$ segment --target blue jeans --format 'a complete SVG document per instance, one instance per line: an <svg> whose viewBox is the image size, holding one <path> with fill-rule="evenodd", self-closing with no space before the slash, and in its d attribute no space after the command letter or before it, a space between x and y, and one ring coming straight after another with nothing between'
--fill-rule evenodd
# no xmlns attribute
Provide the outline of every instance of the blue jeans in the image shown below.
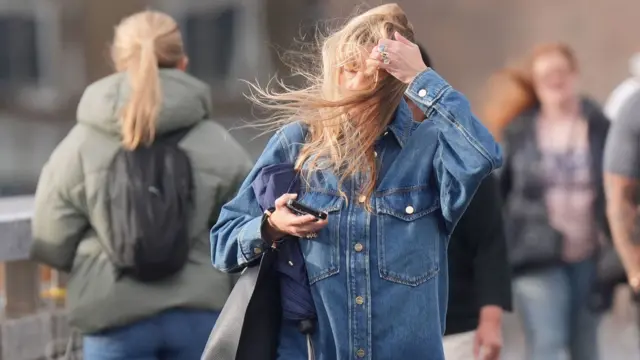
<svg viewBox="0 0 640 360"><path fill-rule="evenodd" d="M196 360L200 359L209 335L220 313L208 311L172 310L121 328L108 331L98 334L85 336L83 342L84 360Z"/></svg>
<svg viewBox="0 0 640 360"><path fill-rule="evenodd" d="M598 351L598 327L600 317L589 310L587 304L595 271L595 264L590 260L524 274L515 278L513 286L515 307L522 319L527 343L527 360L554 360L565 359L564 355L567 350L571 360L595 360L599 358Z"/></svg>

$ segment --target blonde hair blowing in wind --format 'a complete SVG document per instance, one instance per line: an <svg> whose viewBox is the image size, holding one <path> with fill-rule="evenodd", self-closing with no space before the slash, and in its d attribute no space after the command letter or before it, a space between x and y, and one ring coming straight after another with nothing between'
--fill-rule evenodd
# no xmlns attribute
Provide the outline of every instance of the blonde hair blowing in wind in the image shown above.
<svg viewBox="0 0 640 360"><path fill-rule="evenodd" d="M270 128L279 128L289 123L300 122L308 126L309 132L305 143L296 162L296 168L311 171L328 168L338 175L340 185L351 176L361 175L366 179L360 192L368 198L372 197L376 182L376 167L373 149L375 142L391 121L396 109L403 97L407 85L384 72L366 68L366 58L381 39L392 39L395 31L414 42L413 28L402 9L397 4L386 4L372 9L352 18L341 28L327 36L318 40L317 49L313 54L303 54L303 60L291 66L294 74L302 76L306 81L304 86L296 89L289 87L278 81L281 91L274 91L253 85L249 98L260 107L272 112L274 116L264 122ZM342 71L354 72L363 71L372 82L368 89L343 93L338 80Z"/></svg>
<svg viewBox="0 0 640 360"><path fill-rule="evenodd" d="M115 30L115 35L111 50L111 56L117 72L127 72L131 88L131 94L129 100L121 110L120 116L123 146L128 149L134 149L142 145L147 145L153 142L155 135L155 123L161 107L161 86L159 76L159 67L174 68L185 57L182 38L176 22L169 15L155 11L144 11L132 15L122 20Z"/></svg>

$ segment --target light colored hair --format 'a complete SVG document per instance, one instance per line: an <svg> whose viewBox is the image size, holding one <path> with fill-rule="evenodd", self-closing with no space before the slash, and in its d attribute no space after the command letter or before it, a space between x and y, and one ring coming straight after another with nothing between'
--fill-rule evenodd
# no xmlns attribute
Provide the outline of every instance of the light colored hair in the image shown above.
<svg viewBox="0 0 640 360"><path fill-rule="evenodd" d="M530 80L522 70L513 68L501 70L491 76L486 94L487 98L482 111L482 117L483 121L496 140L500 141L505 128L519 115L524 111L533 107L537 104L537 98Z"/></svg>
<svg viewBox="0 0 640 360"><path fill-rule="evenodd" d="M367 54L383 39L392 39L396 31L413 42L414 38L413 28L402 9L396 4L387 4L372 9L352 18L341 28L327 36L318 39L317 49L309 53L300 54L303 60L290 64L294 74L302 77L307 82L300 88L292 88L278 81L281 91L266 90L254 84L249 99L262 108L273 113L266 123L271 129L278 128L293 122L300 122L308 127L308 136L296 162L296 168L311 171L330 168L338 177L341 195L345 196L341 186L346 179L358 174L363 176L364 184L358 191L367 198L371 197L375 189L377 175L373 146L392 119L396 110L402 99L407 85L385 73L375 71L370 76L372 85L369 89L345 94L340 89L339 79L341 71L365 71Z"/></svg>
<svg viewBox="0 0 640 360"><path fill-rule="evenodd" d="M504 129L521 113L538 105L539 101L532 80L532 72L535 62L542 56L550 54L559 54L565 57L573 71L579 71L579 64L574 52L570 46L564 43L555 42L536 45L522 63L521 66L503 69L497 72L489 80L488 97L483 109L483 120L496 139L500 141Z"/></svg>
<svg viewBox="0 0 640 360"><path fill-rule="evenodd" d="M526 66L526 71L530 73L532 70L533 64L542 56L550 54L559 54L564 57L567 61L571 69L576 72L579 71L579 66L577 58L574 51L568 44L561 42L552 42L550 43L545 43L535 46L529 55L528 60Z"/></svg>
<svg viewBox="0 0 640 360"><path fill-rule="evenodd" d="M134 149L142 145L147 145L153 142L155 135L155 123L161 107L161 86L159 76L159 67L168 68L176 67L181 60L185 57L182 38L176 22L169 15L155 11L143 11L125 18L116 26L114 39L111 49L111 56L117 72L127 72L131 88L131 95L120 114L123 146L128 149Z"/></svg>

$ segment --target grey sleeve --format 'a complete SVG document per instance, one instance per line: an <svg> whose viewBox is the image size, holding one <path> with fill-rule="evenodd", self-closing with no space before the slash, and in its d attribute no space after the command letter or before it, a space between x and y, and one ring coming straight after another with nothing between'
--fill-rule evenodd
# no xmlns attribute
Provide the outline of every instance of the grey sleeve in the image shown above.
<svg viewBox="0 0 640 360"><path fill-rule="evenodd" d="M618 117L612 121L605 148L604 161L604 171L636 179L640 179L640 93L633 97L635 98L629 100L621 110Z"/></svg>

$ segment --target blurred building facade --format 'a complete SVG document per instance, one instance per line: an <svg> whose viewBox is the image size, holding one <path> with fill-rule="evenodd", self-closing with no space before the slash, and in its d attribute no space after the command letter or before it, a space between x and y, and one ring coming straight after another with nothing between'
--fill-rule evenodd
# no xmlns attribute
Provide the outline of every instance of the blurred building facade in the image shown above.
<svg viewBox="0 0 640 360"><path fill-rule="evenodd" d="M0 43L3 49L0 59L0 184L0 196L32 192L40 169L54 147L74 123L76 105L86 84L111 73L108 46L113 34L113 28L122 17L145 8L157 9L173 15L180 24L190 61L189 71L211 85L217 117L236 117L248 115L249 110L242 94L244 90L239 79L267 81L270 75L284 70L278 59L276 49L288 47L298 32L300 24L317 16L316 2L312 0L16 0L0 0Z"/></svg>
<svg viewBox="0 0 640 360"><path fill-rule="evenodd" d="M633 0L490 0L478 1L456 0L439 1L435 0L397 0L398 4L409 14L418 38L428 49L438 70L443 73L452 84L466 93L476 105L482 100L482 90L489 75L494 71L519 59L537 43L551 41L565 41L575 49L581 65L583 87L586 92L602 102L617 83L629 76L628 61L631 55L640 51L640 2ZM325 0L327 11L332 16L346 16L363 2L358 0ZM371 6L390 2L379 0L370 0L366 3Z"/></svg>
<svg viewBox="0 0 640 360"><path fill-rule="evenodd" d="M345 19L362 0L15 0L0 0L0 92L0 195L32 192L39 170L51 151L74 122L76 105L85 85L109 73L108 46L115 24L124 16L145 8L155 8L172 14L181 25L190 59L190 72L211 84L217 117L229 118L249 116L249 107L242 95L244 88L238 79L265 80L274 73L287 74L279 59L278 50L291 46L301 26L312 24L319 19ZM476 105L481 102L485 81L492 72L516 59L538 41L563 40L574 46L580 59L585 91L601 102L616 84L628 75L627 59L640 48L640 2L633 0L493 0L477 1L455 0L398 0L399 4L409 13L419 40L427 46L439 71L455 86L467 93ZM368 5L377 5L385 1L369 0Z"/></svg>

